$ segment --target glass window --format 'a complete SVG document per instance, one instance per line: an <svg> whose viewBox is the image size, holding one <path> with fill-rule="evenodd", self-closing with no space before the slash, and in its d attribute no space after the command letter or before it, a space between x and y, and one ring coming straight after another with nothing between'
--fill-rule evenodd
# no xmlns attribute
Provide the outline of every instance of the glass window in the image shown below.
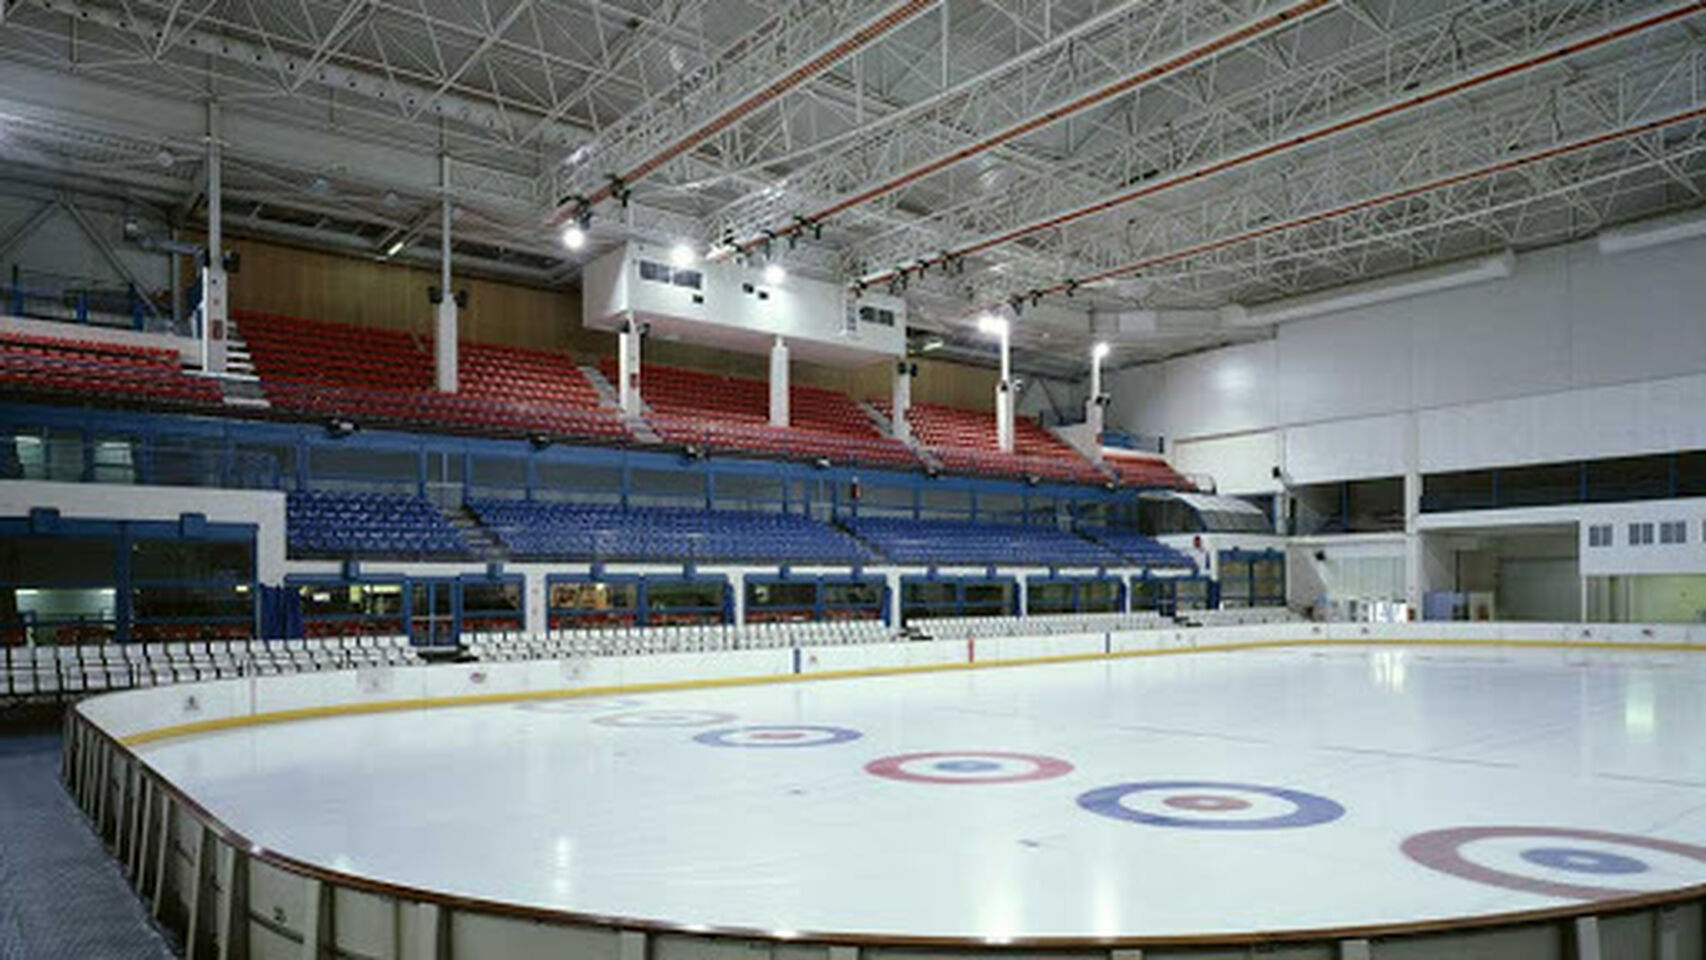
<svg viewBox="0 0 1706 960"><path fill-rule="evenodd" d="M1116 612L1121 609L1120 598L1120 584L1115 580L1093 580L1080 583L1079 608L1081 612L1094 613Z"/></svg>
<svg viewBox="0 0 1706 960"><path fill-rule="evenodd" d="M928 580L907 582L903 586L903 601L908 606L952 607L957 605L958 601L956 586L952 581Z"/></svg>
<svg viewBox="0 0 1706 960"><path fill-rule="evenodd" d="M631 502L638 505L678 505L703 506L706 491L704 474L682 470L651 470L637 469L632 472Z"/></svg>
<svg viewBox="0 0 1706 960"><path fill-rule="evenodd" d="M632 610L637 607L638 587L636 582L559 582L550 584L550 605L552 609L571 610Z"/></svg>
<svg viewBox="0 0 1706 960"><path fill-rule="evenodd" d="M1039 615L1075 612L1076 602L1074 592L1074 583L1070 581L1034 581L1028 584L1027 599L1027 613Z"/></svg>
<svg viewBox="0 0 1706 960"><path fill-rule="evenodd" d="M133 611L136 619L193 618L245 618L253 615L253 594L247 584L230 584L222 586L156 586L135 588L132 592Z"/></svg>
<svg viewBox="0 0 1706 960"><path fill-rule="evenodd" d="M298 591L304 617L350 616L400 616L402 607L402 585L397 583L383 584L311 585L299 585Z"/></svg>
<svg viewBox="0 0 1706 960"><path fill-rule="evenodd" d="M872 581L862 581L847 583L825 583L824 588L824 601L827 606L880 606L882 588L880 583Z"/></svg>
<svg viewBox="0 0 1706 960"><path fill-rule="evenodd" d="M1172 581L1176 610L1198 610L1207 608L1209 596L1209 584L1206 580L1191 578Z"/></svg>
<svg viewBox="0 0 1706 960"><path fill-rule="evenodd" d="M463 582L463 614L507 613L512 614L520 613L522 606L522 583L518 581L506 581L495 583Z"/></svg>
<svg viewBox="0 0 1706 960"><path fill-rule="evenodd" d="M537 464L535 496L543 500L614 503L619 501L621 493L621 471L618 467L594 466L540 460Z"/></svg>
<svg viewBox="0 0 1706 960"><path fill-rule="evenodd" d="M95 441L92 448L92 476L94 481L100 483L127 484L135 483L137 479L135 450L138 442L131 437L102 437Z"/></svg>
<svg viewBox="0 0 1706 960"><path fill-rule="evenodd" d="M0 582L23 585L109 584L115 582L116 541L104 538L22 536L0 539Z"/></svg>
<svg viewBox="0 0 1706 960"><path fill-rule="evenodd" d="M1008 615L1013 609L1014 584L1008 581L975 581L965 583L963 594L963 608L966 615Z"/></svg>
<svg viewBox="0 0 1706 960"><path fill-rule="evenodd" d="M726 585L719 581L654 581L648 583L647 590L648 608L654 611L663 611L687 608L696 609L722 607Z"/></svg>
<svg viewBox="0 0 1706 960"><path fill-rule="evenodd" d="M132 577L139 581L157 581L252 580L254 573L254 549L252 543L169 540L139 540L132 544Z"/></svg>
<svg viewBox="0 0 1706 960"><path fill-rule="evenodd" d="M486 457L476 457L472 462L470 485L483 492L525 490L527 473L526 461L519 457Z"/></svg>
<svg viewBox="0 0 1706 960"><path fill-rule="evenodd" d="M814 582L800 582L770 583L759 582L747 584L747 603L749 607L810 607L816 604L818 596L818 585Z"/></svg>

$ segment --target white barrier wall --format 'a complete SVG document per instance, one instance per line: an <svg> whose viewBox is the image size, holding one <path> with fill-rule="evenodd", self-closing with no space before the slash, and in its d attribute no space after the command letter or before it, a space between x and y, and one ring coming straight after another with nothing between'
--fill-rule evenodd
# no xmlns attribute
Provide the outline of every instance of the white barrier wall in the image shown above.
<svg viewBox="0 0 1706 960"><path fill-rule="evenodd" d="M1025 663L1060 658L1319 643L1443 643L1580 645L1580 649L1652 645L1706 648L1706 625L1451 623L1362 624L1295 623L933 641L512 662L381 668L274 676L164 686L98 696L79 703L80 712L112 736L124 738L154 730L266 714L284 714L277 719L398 706L454 705L533 695L614 692L625 687L781 680L850 671L879 671Z"/></svg>

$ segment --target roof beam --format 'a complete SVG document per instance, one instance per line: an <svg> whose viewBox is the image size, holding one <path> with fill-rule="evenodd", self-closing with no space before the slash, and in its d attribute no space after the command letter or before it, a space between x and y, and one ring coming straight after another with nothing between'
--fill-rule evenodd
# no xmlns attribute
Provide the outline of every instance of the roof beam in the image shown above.
<svg viewBox="0 0 1706 960"><path fill-rule="evenodd" d="M1071 97L956 148L938 154L871 185L785 223L777 221L762 229L762 235L737 237L730 252L748 252L775 237L791 237L828 218L894 192L959 163L1019 139L1114 98L1128 94L1300 21L1304 17L1338 4L1341 0L1295 0L1278 8L1268 11L1141 66L1095 89ZM1032 52L1027 61L1044 49L1066 47L1068 56L1074 55L1073 43L1058 39ZM915 105L898 113L912 115L919 109ZM1076 31L1066 35L1067 41L1076 41ZM987 83L987 73L976 81Z"/></svg>
<svg viewBox="0 0 1706 960"><path fill-rule="evenodd" d="M882 284L906 274L1004 246L1022 238L1051 230L1187 184L1201 182L1235 169L1289 154L1309 145L1436 103L1459 97L1472 90L1509 79L1588 51L1706 12L1706 0L1668 3L1656 11L1645 13L1517 57L1371 107L1350 115L1333 119L1302 132L1147 181L1140 186L1109 195L1088 203L956 245L950 250L920 256L906 266L870 272L853 282L859 287Z"/></svg>
<svg viewBox="0 0 1706 960"><path fill-rule="evenodd" d="M775 64L772 69L781 69L751 84L743 74L759 73L757 61L787 55L826 26L832 31L846 30L846 20L834 15L834 4L806 4L803 20L782 26L773 37L756 39L754 49L738 62L721 68L699 89L673 103L656 96L622 119L592 152L610 173L606 182L595 185L583 181L566 192L571 198L559 205L549 222L556 226L602 202L623 193L635 183L813 77L825 71L936 5L941 0L903 0L889 5L847 32L836 34L797 65ZM718 80L738 89L717 95Z"/></svg>

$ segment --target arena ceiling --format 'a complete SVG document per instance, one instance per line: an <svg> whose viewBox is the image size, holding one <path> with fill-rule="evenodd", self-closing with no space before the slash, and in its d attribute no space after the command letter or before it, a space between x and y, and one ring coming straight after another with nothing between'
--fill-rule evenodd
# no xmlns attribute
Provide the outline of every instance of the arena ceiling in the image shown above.
<svg viewBox="0 0 1706 960"><path fill-rule="evenodd" d="M630 235L785 263L792 270L907 295L921 330L975 353L972 317L989 307L1017 308L1017 362L1041 373L1081 371L1093 341L1113 338L1120 363L1264 335L1223 311L1494 251L1527 249L1591 235L1605 226L1701 205L1706 178L1706 2L1667 0L268 0L0 0L0 150L9 180L116 193L193 225L201 207L210 100L218 101L227 223L235 230L333 249L424 261L434 255L437 200L447 188L457 207L456 253L465 268L542 284L573 283L583 261ZM558 231L587 218L591 244L566 251ZM439 154L451 157L449 185L440 185Z"/></svg>

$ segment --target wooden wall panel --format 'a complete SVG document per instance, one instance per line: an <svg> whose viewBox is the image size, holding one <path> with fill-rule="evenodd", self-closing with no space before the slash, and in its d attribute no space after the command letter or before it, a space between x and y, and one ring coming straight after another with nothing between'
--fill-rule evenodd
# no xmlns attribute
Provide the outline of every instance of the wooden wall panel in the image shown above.
<svg viewBox="0 0 1706 960"><path fill-rule="evenodd" d="M242 268L231 280L232 305L236 308L429 334L434 310L427 298L427 287L437 284L437 272L393 263L336 255L236 237L227 245L241 253ZM546 290L482 279L457 278L453 285L470 293L470 306L462 315L464 337L473 340L587 353L611 351L613 338L607 334L581 330L578 289Z"/></svg>
<svg viewBox="0 0 1706 960"><path fill-rule="evenodd" d="M233 308L384 328L409 330L430 337L433 312L425 291L437 282L437 271L237 237L227 243L242 255L242 269L230 279ZM615 355L615 334L582 327L579 289L547 290L482 279L458 279L455 286L470 290L470 307L461 315L465 339L543 349L566 350L588 360ZM992 411L996 371L917 357L920 373L913 386L913 401ZM646 362L756 379L768 378L768 356L709 349L678 341L649 340L645 346ZM792 374L796 383L844 391L860 399L888 399L891 394L891 364L884 361L849 370L795 361Z"/></svg>

